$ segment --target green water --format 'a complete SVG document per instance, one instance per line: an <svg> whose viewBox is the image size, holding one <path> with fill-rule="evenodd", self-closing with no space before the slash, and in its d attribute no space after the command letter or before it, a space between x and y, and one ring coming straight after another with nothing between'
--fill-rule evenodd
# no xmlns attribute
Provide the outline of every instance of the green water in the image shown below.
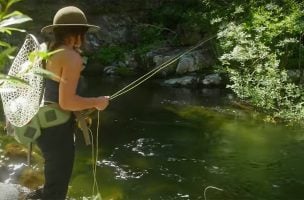
<svg viewBox="0 0 304 200"><path fill-rule="evenodd" d="M208 189L206 195L208 200L296 200L304 199L304 163L303 159L304 151L304 135L302 129L263 122L262 117L250 111L238 110L230 105L227 91L214 89L208 90L196 90L164 87L150 81L132 92L112 102L106 111L101 113L101 123L99 137L100 151L97 172L97 178L103 199L149 200L194 199L204 199L204 189L209 186L217 187L223 190ZM77 143L76 162L69 192L70 199L82 199L92 194L92 185L91 148L83 145L79 140ZM85 93L89 96L96 94L104 95L113 93L122 86L124 82L101 81L96 80L89 82L90 90ZM96 115L94 115L93 131L96 124Z"/></svg>

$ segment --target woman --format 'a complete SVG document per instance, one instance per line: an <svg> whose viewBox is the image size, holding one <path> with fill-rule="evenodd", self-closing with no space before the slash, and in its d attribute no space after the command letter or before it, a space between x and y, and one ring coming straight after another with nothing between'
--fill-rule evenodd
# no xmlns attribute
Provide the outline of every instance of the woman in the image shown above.
<svg viewBox="0 0 304 200"><path fill-rule="evenodd" d="M84 41L84 36L87 31L95 30L99 27L88 24L84 13L79 9L70 5L59 10L54 17L53 24L45 27L42 30L43 33L54 33L54 40L49 45L49 51L60 49L60 51L52 56L48 61L45 68L61 78L59 79L47 79L45 86L45 93L44 97L46 102L54 102L58 103L61 109L69 111L82 111L80 110L95 108L99 110L103 110L109 105L108 97L85 98L77 95L76 91L81 71L83 67L82 58L79 53L79 49ZM44 171L45 179L45 184L43 188L28 195L26 199L61 200L66 198L67 191L70 178L72 171L74 159L74 139L73 135L74 119L72 116L68 122L42 130L41 136L37 139L37 143L43 154L45 161Z"/></svg>

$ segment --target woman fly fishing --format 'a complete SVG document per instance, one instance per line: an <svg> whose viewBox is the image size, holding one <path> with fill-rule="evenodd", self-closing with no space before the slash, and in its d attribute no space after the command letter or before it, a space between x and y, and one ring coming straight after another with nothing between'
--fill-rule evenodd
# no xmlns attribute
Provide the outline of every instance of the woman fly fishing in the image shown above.
<svg viewBox="0 0 304 200"><path fill-rule="evenodd" d="M55 39L48 44L48 51L60 50L49 58L46 64L46 69L56 75L50 79L46 79L45 88L44 100L46 104L50 102L59 104L59 109L71 112L91 109L103 110L109 105L109 98L106 96L87 98L82 97L76 94L76 91L81 71L83 67L82 58L79 52L79 48L83 45L86 32L99 29L100 27L88 24L85 14L78 8L72 6L68 6L61 9L56 13L53 20L53 24L42 28L42 33L52 33ZM72 114L70 119L65 123L42 129L41 135L37 140L38 147L41 149L45 161L44 168L45 183L43 188L37 190L27 195L26 199L59 200L65 200L74 162L74 138L73 134L74 130L75 119Z"/></svg>

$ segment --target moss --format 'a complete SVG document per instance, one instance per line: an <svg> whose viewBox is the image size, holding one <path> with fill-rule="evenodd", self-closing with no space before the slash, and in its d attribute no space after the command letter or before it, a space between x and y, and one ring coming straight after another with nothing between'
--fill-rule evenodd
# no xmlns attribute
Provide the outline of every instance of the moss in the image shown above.
<svg viewBox="0 0 304 200"><path fill-rule="evenodd" d="M31 189L36 189L44 183L44 179L43 170L39 170L33 169L29 167L23 170L20 177L19 178L19 182L21 185Z"/></svg>

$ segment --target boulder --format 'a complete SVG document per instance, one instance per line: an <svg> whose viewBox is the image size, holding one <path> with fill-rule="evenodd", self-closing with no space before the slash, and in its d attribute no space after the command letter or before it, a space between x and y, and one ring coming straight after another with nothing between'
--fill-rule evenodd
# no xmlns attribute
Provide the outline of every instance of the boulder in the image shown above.
<svg viewBox="0 0 304 200"><path fill-rule="evenodd" d="M104 68L104 70L105 74L110 75L115 75L117 70L117 67L115 66L108 66Z"/></svg>
<svg viewBox="0 0 304 200"><path fill-rule="evenodd" d="M176 71L177 74L185 74L190 72L196 72L202 69L203 68L207 68L212 66L215 62L210 53L206 50L198 50L188 53L188 54L181 57L177 66Z"/></svg>
<svg viewBox="0 0 304 200"><path fill-rule="evenodd" d="M162 56L164 55L157 55L153 57L153 62L155 63L155 67L159 67L162 64L173 58L175 56L168 55ZM172 63L171 65L167 67L160 71L160 73L164 76L168 76L166 75L173 74L175 71L176 65L175 65Z"/></svg>
<svg viewBox="0 0 304 200"><path fill-rule="evenodd" d="M0 183L0 189L1 199L4 200L17 200L19 197L19 192L15 186L8 184Z"/></svg>
<svg viewBox="0 0 304 200"><path fill-rule="evenodd" d="M173 86L183 86L183 87L196 85L198 82L198 78L194 76L184 76L184 77L169 79L164 81L165 86L166 85Z"/></svg>
<svg viewBox="0 0 304 200"><path fill-rule="evenodd" d="M30 192L30 190L26 188L19 185L13 184L9 184L0 182L0 194L1 200L17 200L21 198L22 200L22 196Z"/></svg>
<svg viewBox="0 0 304 200"><path fill-rule="evenodd" d="M203 85L207 86L216 85L220 85L222 81L222 79L220 75L218 74L212 74L205 76L203 80L201 81Z"/></svg>
<svg viewBox="0 0 304 200"><path fill-rule="evenodd" d="M177 74L184 74L188 72L193 72L198 70L199 69L198 64L197 66L194 59L191 55L187 55L180 58L180 60L177 66L176 71Z"/></svg>

